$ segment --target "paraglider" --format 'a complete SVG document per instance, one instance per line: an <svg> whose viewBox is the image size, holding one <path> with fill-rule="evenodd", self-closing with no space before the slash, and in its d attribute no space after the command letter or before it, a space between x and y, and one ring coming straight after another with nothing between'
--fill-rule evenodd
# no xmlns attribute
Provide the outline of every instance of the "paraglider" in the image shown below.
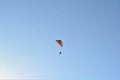
<svg viewBox="0 0 120 80"><path fill-rule="evenodd" d="M63 44L62 40L56 40L56 41L60 48L64 47L63 46ZM60 50L59 54L62 54Z"/></svg>

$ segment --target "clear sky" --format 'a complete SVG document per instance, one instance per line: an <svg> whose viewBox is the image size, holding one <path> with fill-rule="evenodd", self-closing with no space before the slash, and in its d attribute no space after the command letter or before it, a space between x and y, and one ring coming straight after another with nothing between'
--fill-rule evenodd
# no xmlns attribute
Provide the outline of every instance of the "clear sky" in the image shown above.
<svg viewBox="0 0 120 80"><path fill-rule="evenodd" d="M35 80L35 79L42 80L120 80L120 0L0 0L0 79L20 79L24 80L28 79ZM63 54L59 55L60 47L57 45L55 41L57 39L61 39L65 46L61 49Z"/></svg>

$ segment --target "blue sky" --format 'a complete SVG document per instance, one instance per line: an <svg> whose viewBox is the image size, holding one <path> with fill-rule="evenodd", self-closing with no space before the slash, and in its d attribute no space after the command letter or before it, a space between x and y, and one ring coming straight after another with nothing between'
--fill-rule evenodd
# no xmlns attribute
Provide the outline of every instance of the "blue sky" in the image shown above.
<svg viewBox="0 0 120 80"><path fill-rule="evenodd" d="M120 22L120 0L0 0L0 79L22 79L24 80L29 79L33 80L37 79L42 80L120 80ZM54 40L60 39L64 42L64 46L61 50ZM59 55L59 51L62 51L62 55Z"/></svg>

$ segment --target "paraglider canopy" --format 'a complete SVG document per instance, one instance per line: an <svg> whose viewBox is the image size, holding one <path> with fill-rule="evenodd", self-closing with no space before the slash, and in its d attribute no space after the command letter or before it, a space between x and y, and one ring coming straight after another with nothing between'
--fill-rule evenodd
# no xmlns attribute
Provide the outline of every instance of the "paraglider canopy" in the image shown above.
<svg viewBox="0 0 120 80"><path fill-rule="evenodd" d="M63 44L62 40L56 40L57 44L61 47L63 47Z"/></svg>
<svg viewBox="0 0 120 80"><path fill-rule="evenodd" d="M63 43L62 40L56 40L57 44L62 48L63 47ZM60 54L62 54L61 50L59 53Z"/></svg>

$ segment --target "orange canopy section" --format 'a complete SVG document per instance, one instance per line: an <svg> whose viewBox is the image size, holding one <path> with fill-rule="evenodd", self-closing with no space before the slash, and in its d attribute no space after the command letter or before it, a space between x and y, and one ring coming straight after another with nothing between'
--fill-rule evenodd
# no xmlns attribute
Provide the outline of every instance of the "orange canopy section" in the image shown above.
<svg viewBox="0 0 120 80"><path fill-rule="evenodd" d="M57 44L61 47L63 47L63 42L60 40L56 40Z"/></svg>

